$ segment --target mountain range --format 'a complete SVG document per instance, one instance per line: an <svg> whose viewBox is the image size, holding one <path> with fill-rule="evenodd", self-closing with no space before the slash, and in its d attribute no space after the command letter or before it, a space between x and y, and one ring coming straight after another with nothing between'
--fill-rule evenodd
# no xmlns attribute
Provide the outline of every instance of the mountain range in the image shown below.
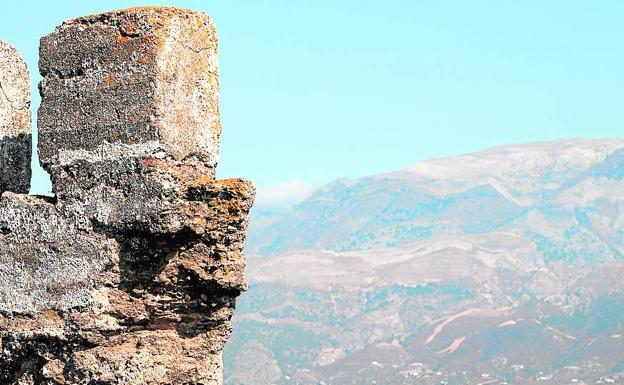
<svg viewBox="0 0 624 385"><path fill-rule="evenodd" d="M394 172L356 179L341 179L328 184L294 207L282 210L264 210L260 206L253 212L247 248L250 290L239 299L235 333L226 350L226 382L233 385L278 384L513 384L624 383L624 142L624 138L597 140L580 139L499 147L461 156L424 161Z"/></svg>

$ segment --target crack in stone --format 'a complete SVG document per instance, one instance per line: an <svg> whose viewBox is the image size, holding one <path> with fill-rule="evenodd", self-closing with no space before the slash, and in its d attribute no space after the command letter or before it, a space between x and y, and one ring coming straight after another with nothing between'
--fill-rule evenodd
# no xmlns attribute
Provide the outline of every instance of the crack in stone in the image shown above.
<svg viewBox="0 0 624 385"><path fill-rule="evenodd" d="M22 111L28 108L29 107L28 105L26 106L20 107L22 108L15 107L14 102L9 98L4 89L2 85L2 83L0 80L0 92L3 96L7 102L10 106L12 110L17 111Z"/></svg>

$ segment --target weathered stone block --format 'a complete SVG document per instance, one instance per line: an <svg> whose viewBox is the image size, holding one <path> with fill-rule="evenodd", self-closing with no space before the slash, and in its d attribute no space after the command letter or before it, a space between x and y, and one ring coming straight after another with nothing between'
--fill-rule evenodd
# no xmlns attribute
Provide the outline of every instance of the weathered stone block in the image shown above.
<svg viewBox="0 0 624 385"><path fill-rule="evenodd" d="M14 47L0 40L0 191L28 192L30 187L31 171L31 120L30 101L31 97L30 86L30 77L26 64Z"/></svg>
<svg viewBox="0 0 624 385"><path fill-rule="evenodd" d="M54 205L40 198L6 192L0 199L0 312L30 314L51 308L62 310L83 306L91 303L91 291L99 283L106 279L105 269L111 266L117 257L116 242L101 235L79 232L73 224L59 212Z"/></svg>
<svg viewBox="0 0 624 385"><path fill-rule="evenodd" d="M70 160L102 156L104 143L125 145L122 151L129 151L141 156L163 152L177 160L193 157L213 167L217 164L221 129L219 117L219 91L217 63L217 41L214 24L207 15L189 10L144 7L84 17L65 22L52 33L41 39L39 68L43 78L40 87L42 99L38 120L39 134L39 151L44 168L65 164Z"/></svg>
<svg viewBox="0 0 624 385"><path fill-rule="evenodd" d="M60 209L70 215L78 215L85 228L93 226L119 231L133 230L138 231L151 231L168 232L169 228L159 231L159 227L177 225L164 223L162 216L173 209L175 200L184 199L183 190L185 185L196 178L214 179L214 168L197 161L178 162L151 157L143 158L126 157L107 160L89 161L80 158L61 167L53 167L51 172Z"/></svg>

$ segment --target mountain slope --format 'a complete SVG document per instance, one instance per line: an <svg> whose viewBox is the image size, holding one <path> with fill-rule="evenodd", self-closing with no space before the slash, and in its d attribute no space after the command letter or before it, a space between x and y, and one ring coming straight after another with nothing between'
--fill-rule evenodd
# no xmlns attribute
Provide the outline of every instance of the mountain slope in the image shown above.
<svg viewBox="0 0 624 385"><path fill-rule="evenodd" d="M235 333L226 352L230 384L490 384L624 383L624 257L624 139L574 140L495 148L464 156L426 161L395 172L358 179L336 181L322 188L292 210L253 223L250 230L248 271L252 289L240 299ZM254 361L263 368L254 371Z"/></svg>

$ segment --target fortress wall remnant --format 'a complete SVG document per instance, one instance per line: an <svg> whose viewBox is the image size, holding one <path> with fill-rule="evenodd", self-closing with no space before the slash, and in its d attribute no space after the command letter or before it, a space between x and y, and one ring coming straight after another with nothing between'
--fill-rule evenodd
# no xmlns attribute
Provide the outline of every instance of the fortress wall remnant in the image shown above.
<svg viewBox="0 0 624 385"><path fill-rule="evenodd" d="M222 384L222 348L231 332L236 297L246 288L243 250L249 213L255 192L251 183L242 179L215 180L220 134L216 32L211 18L195 11L155 7L129 9L69 20L40 41L41 103L38 118L41 164L50 172L55 198L26 196L23 189L7 187L0 199L0 384L215 384ZM2 172L14 172L2 163Z"/></svg>

